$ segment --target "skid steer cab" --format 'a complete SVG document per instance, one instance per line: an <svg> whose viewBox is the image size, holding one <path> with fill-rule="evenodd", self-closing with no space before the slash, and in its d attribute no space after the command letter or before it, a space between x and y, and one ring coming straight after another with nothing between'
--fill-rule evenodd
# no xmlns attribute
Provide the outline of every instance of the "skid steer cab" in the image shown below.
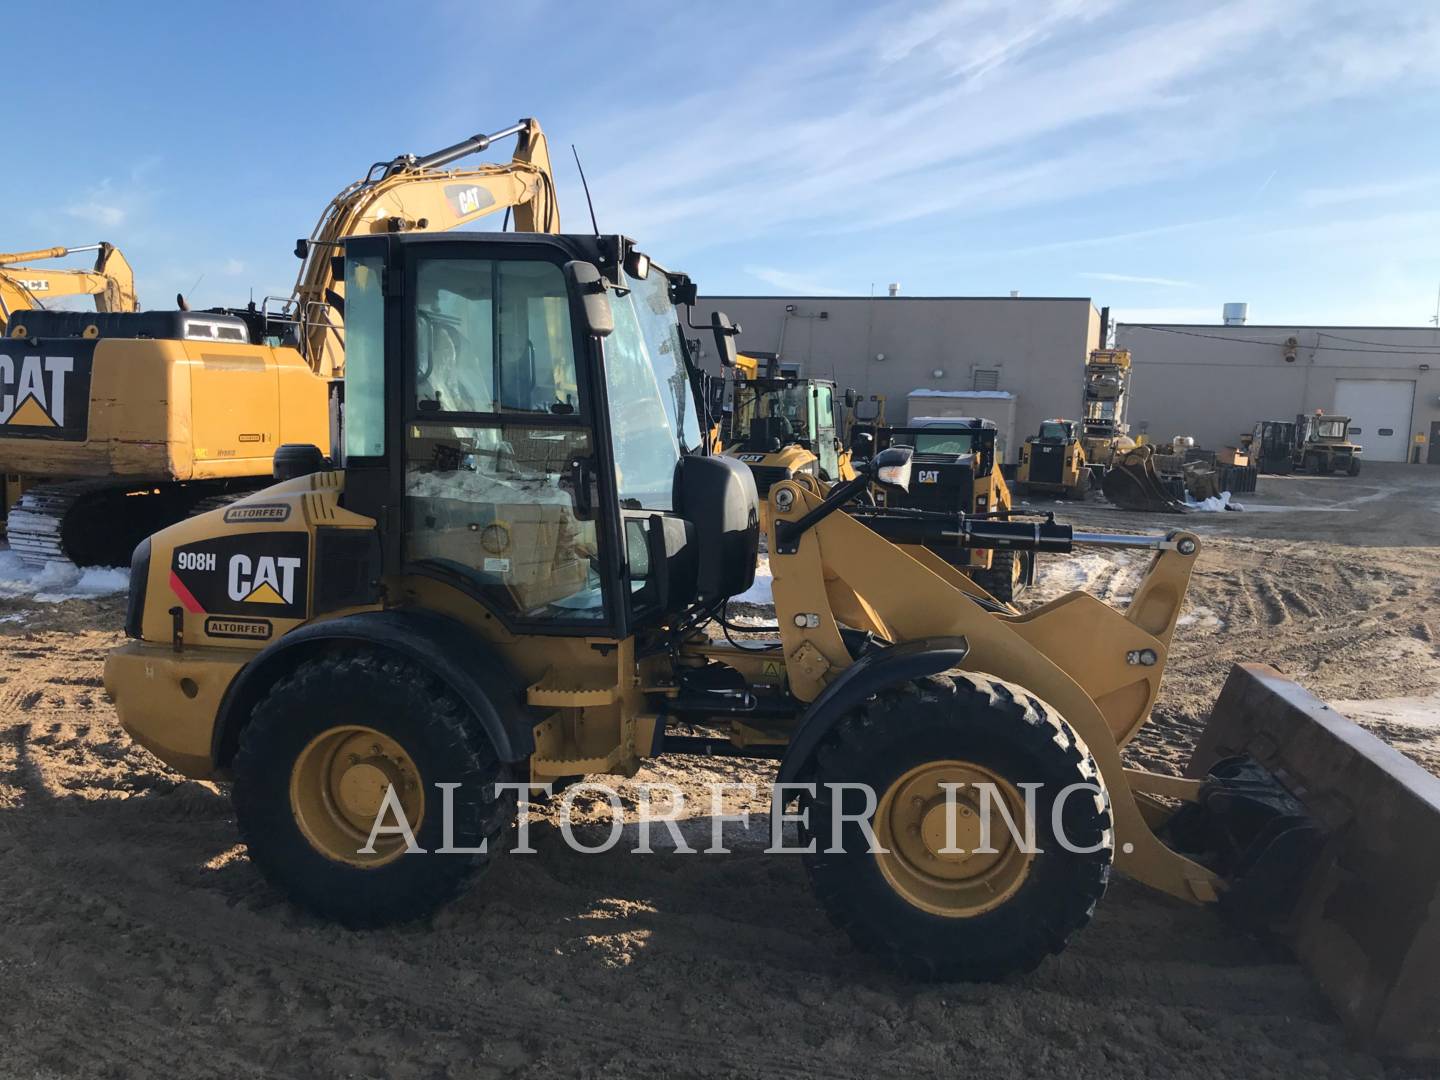
<svg viewBox="0 0 1440 1080"><path fill-rule="evenodd" d="M1209 902L1248 881L1272 911L1288 903L1298 845L1276 845L1271 816L1240 799L1209 799L1215 814L1242 802L1248 813L1222 830L1239 872L1208 857L1204 815L1187 823L1188 847L1164 839L1177 807L1197 808L1213 780L1183 780L1125 768L1120 751L1151 714L1199 542L1192 536L1077 535L1050 520L1006 520L874 505L871 484L908 488L912 449L880 451L855 479L828 485L801 473L769 487L775 626L751 641L729 642L726 604L754 583L759 535L756 481L742 462L702 454L701 384L676 312L697 290L619 237L400 233L347 239L343 466L303 474L154 535L134 552L126 643L107 658L106 685L132 737L185 775L230 781L239 829L257 867L297 904L354 927L421 918L454 897L507 847L519 799L589 774L633 775L656 754L730 754L776 760L778 845L805 860L821 903L858 944L922 978L993 978L1035 966L1087 923L1114 866L1184 901ZM1125 612L1078 592L1016 615L926 545L936 540L989 550L1067 552L1074 541L1148 549L1153 562ZM716 348L733 361L733 325L714 315Z"/></svg>

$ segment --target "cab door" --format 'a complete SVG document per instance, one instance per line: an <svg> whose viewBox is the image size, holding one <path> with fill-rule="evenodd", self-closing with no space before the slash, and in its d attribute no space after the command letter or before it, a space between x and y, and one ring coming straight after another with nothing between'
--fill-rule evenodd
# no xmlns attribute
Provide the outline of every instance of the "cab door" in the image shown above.
<svg viewBox="0 0 1440 1080"><path fill-rule="evenodd" d="M812 387L811 402L811 429L814 433L813 445L823 477L831 481L839 480L839 452L837 444L835 415L834 388L826 384Z"/></svg>

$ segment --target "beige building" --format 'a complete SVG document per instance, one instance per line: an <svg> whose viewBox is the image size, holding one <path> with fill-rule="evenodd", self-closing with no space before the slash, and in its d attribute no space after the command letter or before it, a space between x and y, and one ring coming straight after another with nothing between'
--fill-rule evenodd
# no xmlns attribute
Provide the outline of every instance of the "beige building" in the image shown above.
<svg viewBox="0 0 1440 1080"><path fill-rule="evenodd" d="M1233 445L1261 419L1293 419L1297 414L1319 410L1351 416L1351 438L1364 447L1365 460L1440 462L1440 328L1253 325L1119 324L1116 328L1116 345L1131 350L1133 367L1129 413L1132 434L1143 430L1158 442L1176 435L1193 435L1201 447L1214 448Z"/></svg>
<svg viewBox="0 0 1440 1080"><path fill-rule="evenodd" d="M976 413L1012 427L1006 459L1014 460L1017 444L1049 416L1077 416L1082 398L1084 358L1100 341L1101 316L1089 298L971 297L823 297L711 296L700 299L696 313L723 310L742 327L739 349L778 353L808 376L832 378L843 388L852 387L864 395L885 395L887 417L894 423L926 412L909 397L913 391L1008 391L1011 397L974 398ZM703 356L714 351L707 334L699 333ZM932 415L953 413L935 397ZM983 409L988 403L1006 415L991 415Z"/></svg>

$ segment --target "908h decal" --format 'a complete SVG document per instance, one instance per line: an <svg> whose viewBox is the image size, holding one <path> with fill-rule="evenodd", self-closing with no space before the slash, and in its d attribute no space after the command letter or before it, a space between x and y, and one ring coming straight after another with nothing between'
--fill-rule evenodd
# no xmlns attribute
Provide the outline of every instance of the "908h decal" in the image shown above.
<svg viewBox="0 0 1440 1080"><path fill-rule="evenodd" d="M95 343L90 341L66 341L64 355L47 355L27 339L9 339L0 344L0 438L33 438L83 442L87 435L90 385Z"/></svg>
<svg viewBox="0 0 1440 1080"><path fill-rule="evenodd" d="M251 533L220 537L184 545L174 550L170 576L170 587L186 609L195 614L245 616L255 619L301 619L307 614L306 591L308 586L306 568L309 544L308 533Z"/></svg>

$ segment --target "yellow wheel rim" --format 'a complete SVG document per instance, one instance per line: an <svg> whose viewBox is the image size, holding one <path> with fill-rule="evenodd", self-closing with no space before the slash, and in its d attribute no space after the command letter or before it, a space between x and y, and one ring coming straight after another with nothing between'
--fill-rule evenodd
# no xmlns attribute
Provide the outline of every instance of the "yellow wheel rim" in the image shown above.
<svg viewBox="0 0 1440 1080"><path fill-rule="evenodd" d="M290 797L293 818L310 844L328 858L361 868L374 868L390 862L404 853L408 845L404 836L391 833L376 837L373 854L359 851L366 846L389 791L393 787L412 833L419 830L424 814L424 793L419 770L400 742L367 726L334 727L313 738L297 757L291 770ZM398 825L392 804L382 823L387 826Z"/></svg>
<svg viewBox="0 0 1440 1080"><path fill-rule="evenodd" d="M1021 836L1026 835L1025 802L1014 785L988 768L958 759L923 763L900 776L882 795L875 814L875 834L883 850L874 856L888 884L910 904L939 916L956 918L975 917L1000 906L1022 886L1035 856L1016 841L1001 809L1002 804ZM945 784L956 784L953 810L955 850L949 850L949 812ZM989 853L975 850L982 847L982 804L987 804L990 822Z"/></svg>

